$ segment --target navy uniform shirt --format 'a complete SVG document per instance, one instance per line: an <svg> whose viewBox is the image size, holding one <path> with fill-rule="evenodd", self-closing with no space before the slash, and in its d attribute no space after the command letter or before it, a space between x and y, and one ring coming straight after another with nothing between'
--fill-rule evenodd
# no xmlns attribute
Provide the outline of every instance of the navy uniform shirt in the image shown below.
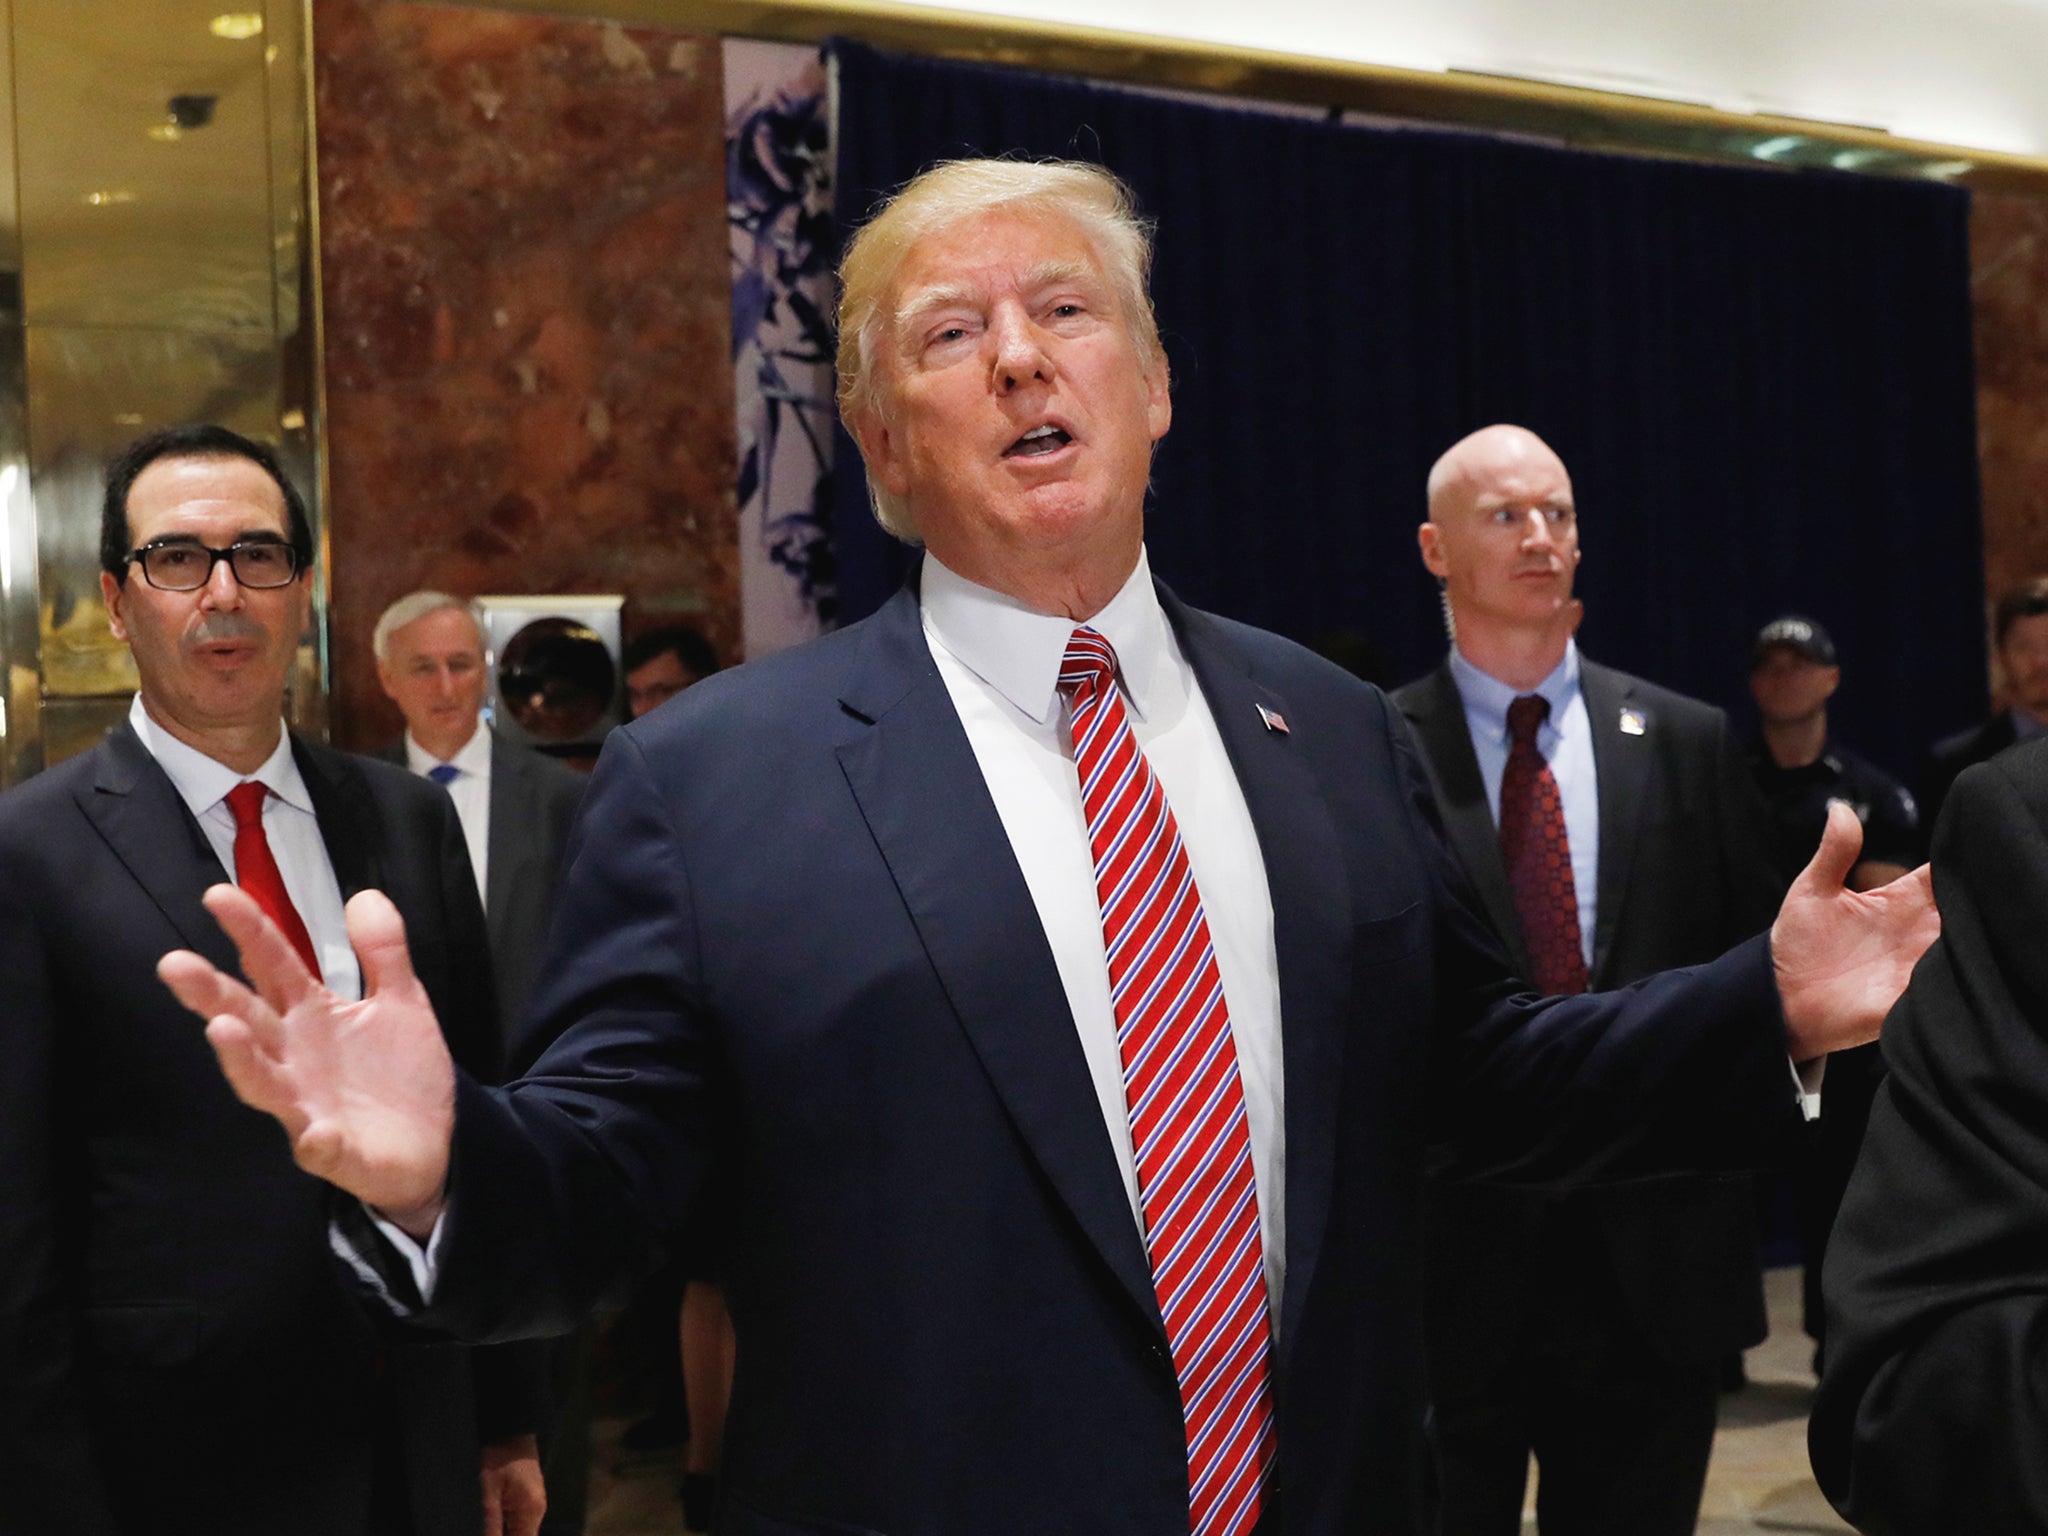
<svg viewBox="0 0 2048 1536"><path fill-rule="evenodd" d="M1751 766L1771 814L1775 845L1787 880L1805 866L1820 843L1830 800L1842 799L1856 812L1865 836L1859 860L1885 861L1910 868L1924 860L1919 813L1913 797L1900 782L1860 756L1829 740L1819 758L1802 768L1779 768L1762 745L1753 748Z"/></svg>

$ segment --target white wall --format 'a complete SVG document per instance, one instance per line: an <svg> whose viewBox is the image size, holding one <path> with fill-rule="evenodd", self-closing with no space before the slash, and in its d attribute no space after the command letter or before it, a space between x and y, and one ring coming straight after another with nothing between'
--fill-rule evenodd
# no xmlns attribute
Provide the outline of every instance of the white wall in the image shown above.
<svg viewBox="0 0 2048 1536"><path fill-rule="evenodd" d="M1767 111L1885 129L1904 137L2048 157L2048 0L1373 0L939 0L945 7L1351 61L1433 70L1462 68L1695 102L1734 112Z"/></svg>

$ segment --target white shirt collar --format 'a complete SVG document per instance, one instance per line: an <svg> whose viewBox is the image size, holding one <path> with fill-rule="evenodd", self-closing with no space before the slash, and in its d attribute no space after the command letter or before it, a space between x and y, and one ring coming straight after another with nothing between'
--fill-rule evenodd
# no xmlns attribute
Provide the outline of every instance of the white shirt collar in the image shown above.
<svg viewBox="0 0 2048 1536"><path fill-rule="evenodd" d="M1565 654L1557 666L1532 690L1518 690L1478 668L1453 645L1449 664L1459 693L1474 729L1483 728L1496 740L1505 741L1508 733L1507 711L1516 698L1530 692L1543 696L1551 706L1546 724L1559 730L1569 704L1579 691L1580 665L1575 640L1568 640Z"/></svg>
<svg viewBox="0 0 2048 1536"><path fill-rule="evenodd" d="M184 742L156 723L149 715L138 692L131 705L128 722L144 746L163 769L196 818L209 810L246 778L262 782L279 799L308 815L316 814L293 754L289 732L281 728L277 747L255 772L244 776Z"/></svg>
<svg viewBox="0 0 2048 1536"><path fill-rule="evenodd" d="M463 747L452 758L445 760L466 776L488 777L490 770L491 745L489 729L480 712L477 727ZM443 762L420 746L408 726L404 739L408 767L416 774L424 775Z"/></svg>
<svg viewBox="0 0 2048 1536"><path fill-rule="evenodd" d="M1041 726L1059 716L1058 673L1076 623L1064 617L1041 614L1010 597L959 576L926 550L920 581L920 602L924 628L949 654ZM1106 638L1116 653L1126 701L1141 720L1159 703L1154 693L1171 653L1168 629L1142 546L1134 569L1113 599L1087 623Z"/></svg>

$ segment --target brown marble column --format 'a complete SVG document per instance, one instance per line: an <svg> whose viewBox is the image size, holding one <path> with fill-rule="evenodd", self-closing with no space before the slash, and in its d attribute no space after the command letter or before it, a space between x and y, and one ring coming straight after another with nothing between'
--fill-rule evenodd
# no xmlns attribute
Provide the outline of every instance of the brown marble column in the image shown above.
<svg viewBox="0 0 2048 1536"><path fill-rule="evenodd" d="M396 0L314 0L313 17L330 484L334 740L359 749L395 735L400 723L376 687L369 638L376 615L396 596L425 585L462 593L597 592L625 594L629 623L681 618L700 627L729 659L740 642L720 49L717 38Z"/></svg>
<svg viewBox="0 0 2048 1536"><path fill-rule="evenodd" d="M1972 200L1971 252L1980 465L1987 587L1990 600L2027 577L2048 573L2048 197L1979 192Z"/></svg>

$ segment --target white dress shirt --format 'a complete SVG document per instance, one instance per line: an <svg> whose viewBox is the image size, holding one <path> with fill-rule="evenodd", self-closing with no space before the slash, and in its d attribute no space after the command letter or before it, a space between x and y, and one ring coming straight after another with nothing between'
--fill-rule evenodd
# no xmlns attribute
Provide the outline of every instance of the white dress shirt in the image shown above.
<svg viewBox="0 0 2048 1536"><path fill-rule="evenodd" d="M1507 716L1510 704L1527 692L1543 696L1551 707L1537 732L1537 749L1548 763L1559 790L1566 827L1578 912L1582 957L1589 971L1592 967L1597 906L1599 798L1591 725L1580 684L1580 663L1574 640L1568 640L1564 659L1532 690L1518 690L1479 669L1453 647L1449 665L1461 699L1495 825L1499 827L1501 787L1511 746Z"/></svg>
<svg viewBox="0 0 2048 1536"><path fill-rule="evenodd" d="M477 728L459 751L445 763L457 770L456 777L444 786L452 797L466 842L480 901L484 900L487 887L492 742L490 731L480 714ZM406 760L411 771L423 777L444 763L420 746L408 728L404 739Z"/></svg>
<svg viewBox="0 0 2048 1536"><path fill-rule="evenodd" d="M924 635L968 738L1049 942L1138 1226L1143 1220L1093 866L1065 702L1057 690L1057 674L1075 623L1044 615L959 576L927 552L920 582ZM1258 837L1213 717L1162 610L1142 550L1135 570L1112 601L1088 622L1115 648L1131 728L1173 810L1203 904L1225 997L1246 1105L1270 1313L1277 1331L1284 1274L1284 1088L1279 986L1270 894Z"/></svg>
<svg viewBox="0 0 2048 1536"><path fill-rule="evenodd" d="M196 819L230 880L238 878L234 859L235 821L224 797L246 779L262 782L271 792L264 801L263 829L287 892L311 938L328 989L351 1001L361 996L360 970L345 929L342 896L311 800L291 751L290 737L281 727L278 747L253 774L241 775L175 737L151 719L138 693L131 706L129 722L139 740L165 772Z"/></svg>

